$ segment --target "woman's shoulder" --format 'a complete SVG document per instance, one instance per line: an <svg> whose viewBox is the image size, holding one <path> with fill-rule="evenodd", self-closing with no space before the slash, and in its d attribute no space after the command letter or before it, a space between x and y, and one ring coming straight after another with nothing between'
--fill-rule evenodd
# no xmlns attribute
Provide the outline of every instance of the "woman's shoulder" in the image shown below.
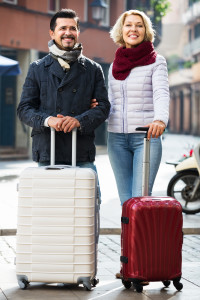
<svg viewBox="0 0 200 300"><path fill-rule="evenodd" d="M165 57L159 54L157 54L155 63L159 64L162 63L166 64L166 59L164 58Z"/></svg>

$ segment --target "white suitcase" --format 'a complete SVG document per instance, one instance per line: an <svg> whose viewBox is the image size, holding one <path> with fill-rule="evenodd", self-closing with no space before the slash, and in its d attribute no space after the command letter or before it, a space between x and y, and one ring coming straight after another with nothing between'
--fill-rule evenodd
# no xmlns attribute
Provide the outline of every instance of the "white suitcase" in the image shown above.
<svg viewBox="0 0 200 300"><path fill-rule="evenodd" d="M96 278L97 268L97 251L99 231L99 209L97 193L97 177L96 172L91 169L75 167L76 147L76 131L73 131L72 154L72 166L58 166L52 165L48 167L38 167L28 168L23 171L19 180L18 216L17 229L16 262L16 271L19 287L25 289L30 282L82 284L88 291L99 282ZM51 163L54 162L55 136L55 131L51 131Z"/></svg>

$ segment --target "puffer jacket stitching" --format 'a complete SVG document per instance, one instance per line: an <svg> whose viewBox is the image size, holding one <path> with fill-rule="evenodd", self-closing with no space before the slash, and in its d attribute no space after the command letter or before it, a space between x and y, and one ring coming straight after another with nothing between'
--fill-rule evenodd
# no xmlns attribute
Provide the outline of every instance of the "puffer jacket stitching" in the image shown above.
<svg viewBox="0 0 200 300"><path fill-rule="evenodd" d="M168 119L169 93L166 62L162 56L158 55L155 63L151 65L142 67L135 68L125 80L131 90L128 90L126 99L124 99L125 105L127 104L126 111L127 115L126 119L128 127L127 132L135 132L135 128L149 123L156 119L163 120L167 125ZM119 107L118 103L120 97L123 101L123 95L121 91L121 85L119 85L120 80L115 80L112 74L112 64L109 71L109 99L111 103L111 112L108 121L108 131L117 132L123 132L122 125L119 121L123 122L118 116L124 112ZM153 99L153 85L157 93L156 96L158 95L158 99ZM163 81L162 90L160 90L160 86ZM159 109L160 103L162 108L161 110ZM157 102L157 101L159 101L159 106Z"/></svg>

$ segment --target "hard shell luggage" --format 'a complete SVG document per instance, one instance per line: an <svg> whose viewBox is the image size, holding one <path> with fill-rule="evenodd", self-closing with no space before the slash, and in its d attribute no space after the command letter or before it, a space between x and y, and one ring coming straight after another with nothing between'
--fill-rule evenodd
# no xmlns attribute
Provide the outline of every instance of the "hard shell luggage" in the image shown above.
<svg viewBox="0 0 200 300"><path fill-rule="evenodd" d="M97 268L97 252L99 229L99 209L97 193L97 173L91 169L75 167L76 161L76 130L72 132L72 166L60 166L54 165L55 161L55 130L51 130L51 165L47 167L34 167L25 169L22 173L19 180L19 187L17 233L16 258L16 272L18 281L20 288L25 289L30 282L60 283L77 284L83 284L85 288L89 290L99 282L96 278Z"/></svg>
<svg viewBox="0 0 200 300"><path fill-rule="evenodd" d="M143 288L142 282L147 281L162 281L165 287L169 287L171 280L178 291L184 286L180 282L181 277L182 257L182 248L183 238L182 227L183 223L182 216L182 209L180 203L172 197L154 197L148 196L149 168L150 143L147 139L147 132L144 141L143 176L143 196L129 199L123 204L122 211L121 256L121 266L122 282L125 288L130 288L132 284L137 292L142 292ZM143 131L149 131L146 127L141 127L136 130Z"/></svg>

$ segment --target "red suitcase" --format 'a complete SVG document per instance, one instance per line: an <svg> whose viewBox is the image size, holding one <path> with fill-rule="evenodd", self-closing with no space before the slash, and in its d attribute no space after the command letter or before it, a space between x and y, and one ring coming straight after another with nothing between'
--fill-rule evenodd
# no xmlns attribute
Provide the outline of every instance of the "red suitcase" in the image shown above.
<svg viewBox="0 0 200 300"><path fill-rule="evenodd" d="M142 281L162 281L167 288L172 280L177 290L181 290L183 286L180 282L181 277L182 257L182 245L183 241L182 226L183 222L182 217L182 209L180 203L172 197L158 197L145 196L128 199L123 205L122 214L121 253L121 266L122 282L125 288L130 288L132 284L138 293L143 291ZM147 139L146 134L144 141L143 181L143 195L148 195L149 160L150 144ZM136 130L148 130L148 128L141 127Z"/></svg>

